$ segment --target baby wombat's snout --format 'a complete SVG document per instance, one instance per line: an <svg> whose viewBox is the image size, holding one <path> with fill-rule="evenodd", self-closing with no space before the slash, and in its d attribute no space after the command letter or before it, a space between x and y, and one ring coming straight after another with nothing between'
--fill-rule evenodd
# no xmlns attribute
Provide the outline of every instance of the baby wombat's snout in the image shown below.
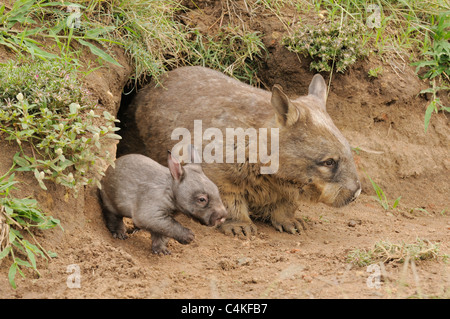
<svg viewBox="0 0 450 319"><path fill-rule="evenodd" d="M227 211L222 203L220 203L217 207L208 209L206 213L204 214L203 214L198 211L194 211L192 215L192 217L198 221L202 224L208 226L215 226L219 225L225 221L227 215ZM205 200L200 203L206 206L207 206L208 201L205 197L204 199Z"/></svg>

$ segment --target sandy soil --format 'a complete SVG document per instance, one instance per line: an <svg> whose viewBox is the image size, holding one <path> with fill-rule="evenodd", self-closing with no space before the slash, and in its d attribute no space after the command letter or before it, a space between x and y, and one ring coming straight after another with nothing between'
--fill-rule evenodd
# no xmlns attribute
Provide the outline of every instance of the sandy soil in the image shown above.
<svg viewBox="0 0 450 319"><path fill-rule="evenodd" d="M4 260L0 265L0 298L401 298L416 296L448 298L450 293L450 266L442 260L415 261L414 265L393 263L379 264L381 275L378 288L373 285L374 274L365 267L354 266L345 260L352 249L370 249L379 241L415 243L417 237L439 243L441 253L449 254L450 224L449 212L450 132L448 114L433 115L428 132L424 134L423 119L428 100L417 93L427 85L418 79L412 68L395 69L388 63L383 65L383 75L375 79L368 79L368 70L382 63L372 57L355 65L345 75L333 75L327 108L331 116L351 145L360 149L355 158L363 186L363 192L356 202L339 209L315 203L301 203L297 215L307 220L308 229L300 235L281 233L265 223L257 222L258 235L245 239L229 237L212 228L202 226L181 215L177 220L194 231L196 238L192 244L184 246L174 241L169 242L170 256L155 256L150 251L151 236L141 230L125 241L113 239L104 225L95 188L87 188L76 198L64 189L49 184L49 192L42 191L29 175L18 174L25 183L21 194L35 196L48 213L61 220L64 231L58 229L37 233L45 248L57 252L58 257L48 262L39 261L40 277L26 271L27 278L17 277L17 290L12 289L7 281L8 263ZM250 25L266 35L264 39L270 54L259 76L265 85L281 84L291 96L304 94L313 75L309 70L307 59L300 59L277 44L283 29L276 17L269 17L264 24L253 20ZM131 69L120 70L113 67L110 71L102 69L90 74L85 83L98 97L106 109L117 112L123 87ZM381 186L391 201L402 195L398 209L386 211L377 203L366 173ZM17 149L1 140L0 176L11 166L11 158ZM216 21L218 12L212 1L209 7L204 4L202 13L210 15L210 20L201 20L206 29L209 21ZM80 288L72 288L73 271L68 265L76 265L81 279ZM196 23L195 15L200 13L194 10L190 17L191 23ZM12 57L0 52L0 61ZM126 149L125 137L121 146Z"/></svg>

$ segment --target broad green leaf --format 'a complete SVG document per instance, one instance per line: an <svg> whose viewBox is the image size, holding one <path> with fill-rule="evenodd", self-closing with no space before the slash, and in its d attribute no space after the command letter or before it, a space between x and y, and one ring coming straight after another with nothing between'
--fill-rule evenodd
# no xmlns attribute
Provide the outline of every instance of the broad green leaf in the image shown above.
<svg viewBox="0 0 450 319"><path fill-rule="evenodd" d="M3 249L0 253L0 260L9 255L9 254L11 250L11 246L7 246L7 247Z"/></svg>
<svg viewBox="0 0 450 319"><path fill-rule="evenodd" d="M17 287L15 281L15 277L17 269L17 263L13 263L10 268L9 270L8 277L10 284L12 287L12 288L16 289Z"/></svg>
<svg viewBox="0 0 450 319"><path fill-rule="evenodd" d="M31 265L28 261L20 259L21 258L15 258L15 260L17 264L18 265L27 267L31 267Z"/></svg>
<svg viewBox="0 0 450 319"><path fill-rule="evenodd" d="M16 235L15 234L12 230L13 229L10 229L9 236L8 240L9 240L10 243L14 243L15 239L16 239Z"/></svg>
<svg viewBox="0 0 450 319"><path fill-rule="evenodd" d="M28 167L30 164L27 160L19 156L20 153L19 152L14 155L13 159L15 163L22 167Z"/></svg>
<svg viewBox="0 0 450 319"><path fill-rule="evenodd" d="M103 26L98 28L97 28L86 31L85 36L86 38L90 38L94 39L99 37L101 35L115 30L115 26Z"/></svg>
<svg viewBox="0 0 450 319"><path fill-rule="evenodd" d="M2 192L7 189L10 189L12 185L17 184L15 183L19 183L16 181L11 181L13 182L8 182L4 184L0 185L0 192Z"/></svg>
<svg viewBox="0 0 450 319"><path fill-rule="evenodd" d="M42 180L38 180L39 186L44 190L48 190L46 186Z"/></svg>
<svg viewBox="0 0 450 319"><path fill-rule="evenodd" d="M40 48L35 44L29 41L25 41L24 44L25 46L28 50L30 54L34 57L35 55L40 58L44 60L51 59L55 59L59 58L58 56L52 53L46 51Z"/></svg>
<svg viewBox="0 0 450 319"><path fill-rule="evenodd" d="M30 249L26 248L27 256L30 261L33 268L35 269L37 268L36 263L35 255L34 254Z"/></svg>
<svg viewBox="0 0 450 319"><path fill-rule="evenodd" d="M104 51L99 48L93 44L90 43L81 39L78 39L78 42L83 45L88 47L92 53L96 55L102 59L117 66L122 66L114 59Z"/></svg>

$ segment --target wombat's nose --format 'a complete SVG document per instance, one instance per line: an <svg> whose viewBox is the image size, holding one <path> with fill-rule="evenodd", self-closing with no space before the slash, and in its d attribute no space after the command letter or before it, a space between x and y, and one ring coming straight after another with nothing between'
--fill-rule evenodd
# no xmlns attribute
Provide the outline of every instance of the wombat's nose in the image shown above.
<svg viewBox="0 0 450 319"><path fill-rule="evenodd" d="M362 190L361 185L358 179L357 184L359 186L358 188L353 195L352 200L351 198L351 202L355 201L356 199L360 194Z"/></svg>
<svg viewBox="0 0 450 319"><path fill-rule="evenodd" d="M228 213L224 206L221 207L221 208L217 210L215 214L216 216L215 221L215 225L221 224L221 223L225 222L226 218L228 214Z"/></svg>
<svg viewBox="0 0 450 319"><path fill-rule="evenodd" d="M355 199L360 195L362 190L361 187L355 192L354 197Z"/></svg>

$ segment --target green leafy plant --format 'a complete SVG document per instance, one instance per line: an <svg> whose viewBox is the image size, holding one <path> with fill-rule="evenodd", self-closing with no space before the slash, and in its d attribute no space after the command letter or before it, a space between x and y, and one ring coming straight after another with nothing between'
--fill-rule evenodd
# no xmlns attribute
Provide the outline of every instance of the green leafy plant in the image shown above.
<svg viewBox="0 0 450 319"><path fill-rule="evenodd" d="M437 23L431 27L432 41L432 46L427 50L423 52L423 56L429 58L425 60L412 63L412 65L417 66L416 73L422 68L427 68L426 73L421 77L432 79L438 76L444 76L450 81L450 19L450 12L445 12L440 14L437 20Z"/></svg>
<svg viewBox="0 0 450 319"><path fill-rule="evenodd" d="M433 112L438 113L439 111L443 111L450 112L450 107L445 106L437 95L438 91L450 91L450 87L446 85L437 86L434 78L431 82L431 87L427 89L420 91L420 94L432 93L431 101L428 105L425 112L424 123L424 130L426 133L433 113Z"/></svg>
<svg viewBox="0 0 450 319"><path fill-rule="evenodd" d="M50 216L46 216L40 209L36 200L28 198L19 199L11 195L10 192L15 189L14 185L18 182L14 180L14 174L10 174L11 170L4 175L0 177L0 262L10 256L12 262L8 274L8 278L12 287L16 288L15 278L17 271L24 277L23 267L29 268L39 275L36 257L40 257L46 260L56 257L56 253L51 252L44 249L34 235L32 229L34 228L43 230L53 228L61 223L58 220Z"/></svg>
<svg viewBox="0 0 450 319"><path fill-rule="evenodd" d="M349 20L344 22L324 24L318 26L308 25L301 25L296 32L291 35L284 37L283 44L291 51L303 54L305 56L309 56L313 59L309 67L320 72L323 71L330 72L333 68L338 72L344 72L346 68L356 62L357 58L364 56L368 54L361 39L360 35L365 27L363 24L355 20Z"/></svg>
<svg viewBox="0 0 450 319"><path fill-rule="evenodd" d="M49 180L77 190L82 186L94 182L98 183L97 177L90 172L103 173L97 162L102 158L109 159L109 154L101 155L102 149L102 139L119 139L120 135L113 133L119 129L113 126L117 120L105 110L100 116L96 105L88 92L82 86L77 78L76 69L71 65L55 59L47 62L27 63L8 62L0 68L0 77L2 81L0 85L0 132L6 133L6 139L16 142L22 150L14 156L14 162L19 165L18 171L32 171L37 180L42 188L47 189L43 180Z"/></svg>
<svg viewBox="0 0 450 319"><path fill-rule="evenodd" d="M383 67L381 66L373 68L371 68L368 72L368 76L371 78L378 78L378 76L380 76L383 72Z"/></svg>
<svg viewBox="0 0 450 319"><path fill-rule="evenodd" d="M420 92L421 94L430 93L432 94L431 102L428 105L425 113L424 122L424 131L427 132L431 117L433 112L437 113L440 111L450 112L450 107L445 106L441 101L437 94L439 91L446 92L450 91L450 87L444 83L450 81L450 26L449 13L445 12L438 16L437 22L431 29L432 37L433 39L431 47L424 51L423 56L429 58L427 59L412 63L412 65L416 66L416 72L419 72L421 68L426 68L426 73L421 77L432 80L430 82L431 87ZM436 85L436 79L441 79L442 85Z"/></svg>

